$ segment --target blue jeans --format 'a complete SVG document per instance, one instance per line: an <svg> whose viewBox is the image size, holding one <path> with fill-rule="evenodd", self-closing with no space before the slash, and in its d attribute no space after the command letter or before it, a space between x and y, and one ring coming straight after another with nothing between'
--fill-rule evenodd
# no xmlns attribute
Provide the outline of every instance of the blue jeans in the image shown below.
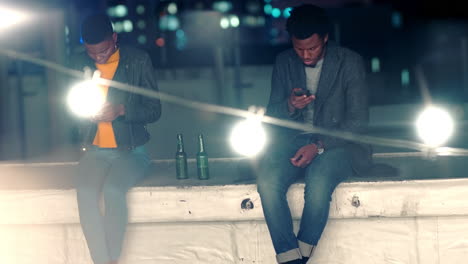
<svg viewBox="0 0 468 264"><path fill-rule="evenodd" d="M331 197L334 190L337 185L352 174L352 169L349 154L345 149L339 148L327 150L322 155L317 155L309 166L303 169L293 166L289 160L303 144L297 143L266 156L260 163L257 179L258 191L260 195L265 218L277 256L278 264L303 257L310 257L321 236L327 222ZM298 235L294 235L292 218L286 196L288 189L301 175L304 175L305 184L304 201L305 201Z"/></svg>
<svg viewBox="0 0 468 264"><path fill-rule="evenodd" d="M102 149L94 147L87 151L79 162L77 184L77 198L79 211L80 221L90 252L92 259L95 264L102 264L117 260L120 256L122 245L124 239L126 227L128 219L126 196L127 191L145 176L150 164L150 160L145 148L146 147L140 146L131 151L121 151L113 149ZM99 202L102 194L104 202L104 210L100 211Z"/></svg>

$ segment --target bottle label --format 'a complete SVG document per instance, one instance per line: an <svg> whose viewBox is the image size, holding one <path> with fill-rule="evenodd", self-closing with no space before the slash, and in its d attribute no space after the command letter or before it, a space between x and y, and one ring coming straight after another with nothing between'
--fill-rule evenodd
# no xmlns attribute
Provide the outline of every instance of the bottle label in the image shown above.
<svg viewBox="0 0 468 264"><path fill-rule="evenodd" d="M176 175L178 179L184 179L188 178L186 157L180 156L176 157Z"/></svg>

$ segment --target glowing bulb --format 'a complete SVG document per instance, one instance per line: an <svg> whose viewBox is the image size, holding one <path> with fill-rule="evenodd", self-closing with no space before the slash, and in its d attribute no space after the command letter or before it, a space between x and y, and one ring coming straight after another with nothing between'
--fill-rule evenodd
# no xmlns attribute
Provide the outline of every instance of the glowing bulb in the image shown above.
<svg viewBox="0 0 468 264"><path fill-rule="evenodd" d="M431 147L437 147L445 143L453 133L454 125L453 121L450 115L444 110L440 108L431 106L423 111L418 118L416 122L417 130L420 137L425 143Z"/></svg>
<svg viewBox="0 0 468 264"><path fill-rule="evenodd" d="M222 19L221 17L220 24L221 28L226 29L229 27L229 23L230 23L228 18L224 17Z"/></svg>
<svg viewBox="0 0 468 264"><path fill-rule="evenodd" d="M254 156L260 152L263 148L266 142L266 134L261 122L260 117L252 116L241 122L236 125L231 133L230 138L230 143L232 148L237 152L242 155L247 156Z"/></svg>
<svg viewBox="0 0 468 264"><path fill-rule="evenodd" d="M238 17L234 15L235 16L231 16L230 19L230 25L233 27L238 27L240 23L240 21Z"/></svg>
<svg viewBox="0 0 468 264"><path fill-rule="evenodd" d="M104 95L99 86L94 82L90 80L78 84L71 89L67 97L67 102L72 112L81 117L90 117L96 115L101 109L105 101Z"/></svg>
<svg viewBox="0 0 468 264"><path fill-rule="evenodd" d="M4 7L0 7L0 19L1 17L0 25L0 29L7 28L16 24L23 22L26 18L26 14L16 10L10 9Z"/></svg>

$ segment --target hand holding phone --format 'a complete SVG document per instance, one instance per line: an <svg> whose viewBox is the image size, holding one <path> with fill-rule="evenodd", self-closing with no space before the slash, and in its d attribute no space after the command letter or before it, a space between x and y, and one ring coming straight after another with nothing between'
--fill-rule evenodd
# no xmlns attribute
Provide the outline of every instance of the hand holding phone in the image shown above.
<svg viewBox="0 0 468 264"><path fill-rule="evenodd" d="M305 90L301 88L294 88L291 92L291 93L288 99L288 109L289 113L293 113L296 109L302 109L315 99L315 95L311 94L309 90Z"/></svg>
<svg viewBox="0 0 468 264"><path fill-rule="evenodd" d="M306 95L307 97L311 95L310 91L308 90L304 90L300 89L302 90L295 90L294 93L295 96L301 96Z"/></svg>

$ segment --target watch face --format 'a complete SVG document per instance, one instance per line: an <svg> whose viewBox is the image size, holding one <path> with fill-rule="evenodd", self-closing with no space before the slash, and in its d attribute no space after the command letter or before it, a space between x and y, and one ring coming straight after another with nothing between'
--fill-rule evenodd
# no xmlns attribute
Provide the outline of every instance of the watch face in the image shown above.
<svg viewBox="0 0 468 264"><path fill-rule="evenodd" d="M318 151L317 152L319 155L323 153L324 152L324 148L318 148Z"/></svg>

